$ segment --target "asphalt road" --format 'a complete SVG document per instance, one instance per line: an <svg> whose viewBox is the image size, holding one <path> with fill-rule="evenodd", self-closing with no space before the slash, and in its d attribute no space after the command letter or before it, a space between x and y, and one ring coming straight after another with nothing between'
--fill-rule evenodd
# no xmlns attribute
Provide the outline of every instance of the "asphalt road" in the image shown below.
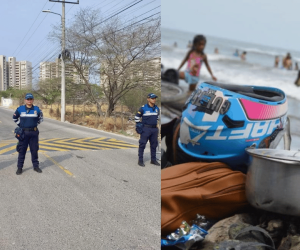
<svg viewBox="0 0 300 250"><path fill-rule="evenodd" d="M138 141L135 139L45 118L43 123L39 127L41 145L39 153L40 168L44 172L40 174L33 171L30 152L27 153L22 175L18 176L15 173L17 169L17 155L14 149L17 141L12 132L16 126L12 120L13 111L0 107L0 250L25 250L106 249L122 250L133 249L143 250L160 249L160 216L161 212L160 193L160 167L150 164L150 150L148 145L145 151L145 168L137 166L137 151Z"/></svg>

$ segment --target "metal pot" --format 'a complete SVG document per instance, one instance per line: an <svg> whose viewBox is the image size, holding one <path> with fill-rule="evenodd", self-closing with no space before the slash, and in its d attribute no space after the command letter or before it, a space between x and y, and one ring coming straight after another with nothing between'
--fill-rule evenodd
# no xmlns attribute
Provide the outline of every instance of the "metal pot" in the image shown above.
<svg viewBox="0 0 300 250"><path fill-rule="evenodd" d="M300 151L294 151L271 149L253 149L249 148L245 151L252 156L250 165L248 169L246 181L246 195L249 203L253 206L257 208L273 212L290 215L300 216Z"/></svg>

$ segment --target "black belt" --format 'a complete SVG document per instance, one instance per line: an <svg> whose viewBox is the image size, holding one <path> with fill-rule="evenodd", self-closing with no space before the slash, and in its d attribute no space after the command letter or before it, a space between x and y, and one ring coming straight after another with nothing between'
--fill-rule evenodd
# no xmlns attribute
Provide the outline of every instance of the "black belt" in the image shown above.
<svg viewBox="0 0 300 250"><path fill-rule="evenodd" d="M37 131L37 127L33 127L35 128L21 128L25 131Z"/></svg>
<svg viewBox="0 0 300 250"><path fill-rule="evenodd" d="M156 128L158 126L156 125L152 125L144 124L144 127Z"/></svg>

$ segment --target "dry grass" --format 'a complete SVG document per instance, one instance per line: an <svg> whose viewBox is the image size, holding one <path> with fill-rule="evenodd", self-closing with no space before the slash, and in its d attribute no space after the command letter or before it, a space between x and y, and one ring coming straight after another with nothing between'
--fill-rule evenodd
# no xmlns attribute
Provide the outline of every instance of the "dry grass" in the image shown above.
<svg viewBox="0 0 300 250"><path fill-rule="evenodd" d="M140 136L135 132L135 123L129 121L125 118L123 118L123 130L122 127L122 117L108 117L106 118L97 116L96 113L97 109L95 105L85 105L83 108L83 105L76 105L74 115L74 120L73 117L73 105L66 105L66 120L72 123L97 129L112 132L120 133L124 135L138 137ZM44 117L59 120L61 119L60 114L60 105L54 104L52 106L48 105L41 105L35 104L42 109ZM121 112L121 106L116 106L115 111L117 112ZM103 105L101 109L105 113L108 105ZM128 108L123 105L123 112L127 112ZM9 107L15 110L19 106L14 106ZM83 109L84 111L84 117L83 114Z"/></svg>
<svg viewBox="0 0 300 250"><path fill-rule="evenodd" d="M97 112L97 108L96 105L75 105L75 111L78 112L89 112L87 113ZM66 112L73 112L73 105L66 105ZM107 104L103 104L101 107L101 111L104 112L106 112L108 108L108 106ZM50 105L46 105L42 104L44 105L40 105L41 109L46 110L50 109L51 107ZM122 111L122 107L120 106L116 106L114 111L116 112L120 112ZM61 106L57 104L53 104L51 108L55 110L58 106L59 107ZM123 106L123 112L129 112L129 109L125 106Z"/></svg>

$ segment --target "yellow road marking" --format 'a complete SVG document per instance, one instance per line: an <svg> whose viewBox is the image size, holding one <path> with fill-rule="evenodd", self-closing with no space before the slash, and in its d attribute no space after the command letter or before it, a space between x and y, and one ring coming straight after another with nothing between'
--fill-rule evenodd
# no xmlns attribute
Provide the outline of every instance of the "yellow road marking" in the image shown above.
<svg viewBox="0 0 300 250"><path fill-rule="evenodd" d="M62 149L54 147L52 147L44 146L43 144L39 144L39 148L41 148L57 151L69 151L66 149Z"/></svg>
<svg viewBox="0 0 300 250"><path fill-rule="evenodd" d="M85 142L77 140L72 141L75 142L81 142L83 145L88 144L86 145L103 146L110 146L112 147L119 146L119 148L138 147L137 146L129 144L125 142L121 143L112 143L107 141L93 142L94 143L89 142ZM125 147L120 147L123 146Z"/></svg>
<svg viewBox="0 0 300 250"><path fill-rule="evenodd" d="M106 139L106 137L102 137L100 138L96 138L90 141L95 142L100 141Z"/></svg>
<svg viewBox="0 0 300 250"><path fill-rule="evenodd" d="M90 140L89 143L94 142L98 144L101 143L99 144L103 143L113 145L127 146L134 147L138 147L138 146L122 141L114 139L110 139L106 141L95 139L94 140ZM106 138L99 138L102 139L108 139ZM85 141L84 143L86 143Z"/></svg>
<svg viewBox="0 0 300 250"><path fill-rule="evenodd" d="M112 141L117 142L117 140L113 138L111 138L106 141Z"/></svg>
<svg viewBox="0 0 300 250"><path fill-rule="evenodd" d="M79 139L77 138L66 138L64 139L59 139L59 142L64 142L76 139Z"/></svg>
<svg viewBox="0 0 300 250"><path fill-rule="evenodd" d="M44 152L43 153L44 155L56 165L66 173L71 176L73 176L73 174L68 170L63 167L52 158L49 156Z"/></svg>
<svg viewBox="0 0 300 250"><path fill-rule="evenodd" d="M90 149L99 150L120 149L137 148L138 146L122 141L112 138L102 137L98 138L92 137L85 138L66 138L62 139L58 138L44 139L40 139L39 147L41 152L43 151L46 152L49 150L58 151L81 150L88 150ZM0 155L10 153L9 151L15 150L17 140L4 140L0 142ZM17 154L17 152L14 152L10 154ZM9 147L4 149L2 148L8 146Z"/></svg>
<svg viewBox="0 0 300 250"><path fill-rule="evenodd" d="M103 143L105 142L101 142L101 143L100 142L98 147L98 145L96 146L80 145L78 146L82 146L86 148L97 149L99 149L99 146L113 147L114 148L126 149L127 147L116 146L110 145L105 145L107 144L102 145L102 143ZM72 147L70 146L65 146L68 145L74 145L74 143L70 142L62 142L62 143L59 141L55 142L55 143L64 145L61 147ZM80 148L80 150L84 150L84 148ZM77 148L75 147L74 147L75 149ZM54 145L53 143L52 146Z"/></svg>
<svg viewBox="0 0 300 250"><path fill-rule="evenodd" d="M57 146L63 147L76 149L83 150L91 148L92 149L99 149L99 147L85 146L85 148L80 147L85 145L78 144L80 145L76 146L75 147L74 143L70 142L66 142L56 141L55 143L51 144L50 142L46 144L54 146L56 146L56 144L58 144ZM72 145L73 146L68 146L68 145Z"/></svg>
<svg viewBox="0 0 300 250"><path fill-rule="evenodd" d="M68 148L78 150L82 150L82 148L78 147L74 147L65 145L65 143L63 143L62 146L59 146L63 148ZM57 146L53 143L43 143L45 142L41 143L41 146L46 145L48 145L53 147ZM57 143L59 144L59 142L54 142Z"/></svg>
<svg viewBox="0 0 300 250"><path fill-rule="evenodd" d="M52 138L50 139L43 139L39 141L41 142L45 142L54 141L54 142L58 140L58 141L62 142L66 140L74 139L78 139L76 138L67 138L63 139L57 138Z"/></svg>
<svg viewBox="0 0 300 250"><path fill-rule="evenodd" d="M16 140L3 140L2 143L17 143L18 142L17 138Z"/></svg>
<svg viewBox="0 0 300 250"><path fill-rule="evenodd" d="M2 150L0 150L0 154L1 154L5 153L14 149L16 149L16 145L9 147Z"/></svg>

